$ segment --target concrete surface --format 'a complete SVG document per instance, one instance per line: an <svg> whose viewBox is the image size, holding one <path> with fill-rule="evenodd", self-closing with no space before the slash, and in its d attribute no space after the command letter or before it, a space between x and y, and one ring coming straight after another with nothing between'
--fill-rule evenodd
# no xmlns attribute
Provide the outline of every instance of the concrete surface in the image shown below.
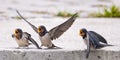
<svg viewBox="0 0 120 60"><path fill-rule="evenodd" d="M106 51L102 50L92 51L90 54L89 58L86 59L85 56L85 52L81 50L63 50L65 49L59 50L61 49L57 50L59 49L53 50L34 50L30 49L26 50L22 49L24 50L18 50L20 49L16 50L12 49L13 50L0 50L0 60L119 60L120 58L120 51Z"/></svg>

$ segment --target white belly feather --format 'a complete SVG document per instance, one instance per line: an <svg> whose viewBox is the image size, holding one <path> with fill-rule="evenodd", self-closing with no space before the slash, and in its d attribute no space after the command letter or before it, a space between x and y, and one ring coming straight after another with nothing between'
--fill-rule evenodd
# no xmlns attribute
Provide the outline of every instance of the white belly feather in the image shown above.
<svg viewBox="0 0 120 60"><path fill-rule="evenodd" d="M84 42L86 45L89 44L89 35L87 33L87 37L84 38Z"/></svg>
<svg viewBox="0 0 120 60"><path fill-rule="evenodd" d="M88 37L84 38L84 43L87 44L85 45L90 44L90 49L93 50L94 50L94 47L92 46L90 41L89 40L89 35L86 36Z"/></svg>
<svg viewBox="0 0 120 60"><path fill-rule="evenodd" d="M24 33L22 37L22 38L18 40L19 39L15 39L17 43L19 46L20 47L25 47L29 45L29 41L26 39Z"/></svg>
<svg viewBox="0 0 120 60"><path fill-rule="evenodd" d="M41 42L43 46L50 47L52 46L52 44L49 34L48 33L46 34L42 37L40 37Z"/></svg>

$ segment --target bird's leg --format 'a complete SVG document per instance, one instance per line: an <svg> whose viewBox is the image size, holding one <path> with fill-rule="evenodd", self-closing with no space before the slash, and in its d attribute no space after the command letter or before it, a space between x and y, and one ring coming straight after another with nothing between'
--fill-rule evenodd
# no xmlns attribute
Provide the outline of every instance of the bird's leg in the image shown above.
<svg viewBox="0 0 120 60"><path fill-rule="evenodd" d="M55 47L48 47L48 49L53 49Z"/></svg>
<svg viewBox="0 0 120 60"><path fill-rule="evenodd" d="M53 47L58 47L53 44L52 45L52 46Z"/></svg>
<svg viewBox="0 0 120 60"><path fill-rule="evenodd" d="M52 48L56 47L53 43L52 46L49 46L48 49L54 49Z"/></svg>
<svg viewBox="0 0 120 60"><path fill-rule="evenodd" d="M56 47L53 43L51 47L48 47L48 49L51 49L56 48L61 49L61 48L57 46Z"/></svg>

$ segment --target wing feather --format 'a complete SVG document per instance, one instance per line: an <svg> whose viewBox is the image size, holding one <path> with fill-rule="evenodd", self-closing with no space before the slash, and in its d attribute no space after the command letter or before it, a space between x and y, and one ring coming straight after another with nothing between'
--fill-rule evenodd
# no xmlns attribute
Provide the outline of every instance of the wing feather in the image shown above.
<svg viewBox="0 0 120 60"><path fill-rule="evenodd" d="M16 11L21 18L30 25L35 32L38 33L37 28L38 27L36 27L25 19L19 12L17 9Z"/></svg>
<svg viewBox="0 0 120 60"><path fill-rule="evenodd" d="M33 43L39 50L40 48L36 41L32 38L30 34L26 32L23 33L26 35L26 39Z"/></svg>
<svg viewBox="0 0 120 60"><path fill-rule="evenodd" d="M104 37L103 37L99 34L93 31L89 31L90 33L95 35L99 40L100 42L108 44L107 43L107 42Z"/></svg>
<svg viewBox="0 0 120 60"><path fill-rule="evenodd" d="M98 45L99 47L99 40L96 36L92 34L88 31L87 34L88 32L90 43L92 43L92 44L95 49Z"/></svg>
<svg viewBox="0 0 120 60"><path fill-rule="evenodd" d="M69 26L70 28L71 26L75 20L77 16L77 14L76 12L73 16L63 23L62 24L55 27L48 32L52 40L57 38L61 36L68 28L69 30Z"/></svg>

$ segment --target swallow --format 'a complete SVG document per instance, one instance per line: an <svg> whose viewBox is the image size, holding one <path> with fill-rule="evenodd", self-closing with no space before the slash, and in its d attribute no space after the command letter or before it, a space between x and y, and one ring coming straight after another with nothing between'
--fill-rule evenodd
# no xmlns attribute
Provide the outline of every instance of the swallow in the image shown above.
<svg viewBox="0 0 120 60"><path fill-rule="evenodd" d="M80 37L81 35L83 39L85 44L87 45L86 56L87 59L89 56L90 50L93 49L98 49L108 46L114 46L109 44L108 44L105 38L99 34L93 31L88 31L84 28L80 29L80 33L79 31Z"/></svg>
<svg viewBox="0 0 120 60"><path fill-rule="evenodd" d="M16 28L18 29L15 29L14 34L12 34L12 38L16 38L15 39L19 47L28 47L31 43L28 42L32 42L39 50L40 48L36 41L32 38L30 34L26 32L23 32L20 28Z"/></svg>
<svg viewBox="0 0 120 60"><path fill-rule="evenodd" d="M39 35L39 38L41 42L41 46L44 46L48 48L53 48L58 46L55 46L52 42L52 40L54 40L60 37L64 32L68 30L76 19L77 15L77 14L76 12L73 16L63 23L55 27L48 31L47 30L45 26L43 25L38 26L38 28L36 27L25 19L18 11L17 9L16 11L21 18L30 25L35 32Z"/></svg>

